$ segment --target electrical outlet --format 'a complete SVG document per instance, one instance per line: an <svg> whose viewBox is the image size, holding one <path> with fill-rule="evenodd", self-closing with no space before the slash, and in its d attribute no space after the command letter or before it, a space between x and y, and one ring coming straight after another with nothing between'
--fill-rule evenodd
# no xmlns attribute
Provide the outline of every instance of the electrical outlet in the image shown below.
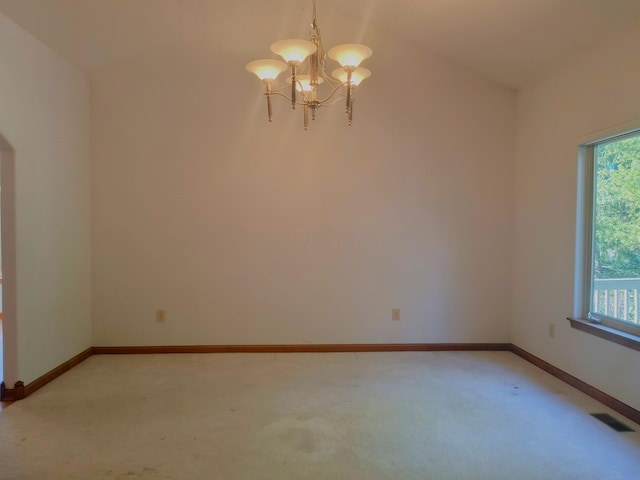
<svg viewBox="0 0 640 480"><path fill-rule="evenodd" d="M549 338L554 339L555 337L555 324L553 323L549 323L548 328L548 334Z"/></svg>
<svg viewBox="0 0 640 480"><path fill-rule="evenodd" d="M398 308L393 308L392 311L392 321L399 321L400 319L400 309Z"/></svg>
<svg viewBox="0 0 640 480"><path fill-rule="evenodd" d="M156 312L156 322L159 323L165 323L166 313L164 309L158 309Z"/></svg>

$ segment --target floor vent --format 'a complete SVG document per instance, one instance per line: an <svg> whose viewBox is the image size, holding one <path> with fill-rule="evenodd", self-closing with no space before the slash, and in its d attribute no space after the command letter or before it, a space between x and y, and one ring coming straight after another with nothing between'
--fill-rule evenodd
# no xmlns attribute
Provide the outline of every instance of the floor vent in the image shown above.
<svg viewBox="0 0 640 480"><path fill-rule="evenodd" d="M593 413L592 416L619 432L634 432L634 430L629 427L610 415L606 413Z"/></svg>

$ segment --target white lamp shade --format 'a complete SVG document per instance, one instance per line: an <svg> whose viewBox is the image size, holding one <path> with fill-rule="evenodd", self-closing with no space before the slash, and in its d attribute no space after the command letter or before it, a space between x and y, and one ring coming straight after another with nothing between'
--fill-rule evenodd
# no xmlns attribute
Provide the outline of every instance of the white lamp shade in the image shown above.
<svg viewBox="0 0 640 480"><path fill-rule="evenodd" d="M371 56L373 52L369 47L359 44L342 44L344 45L339 45L332 48L328 51L328 56L332 59L337 61L342 67L358 67L360 63Z"/></svg>
<svg viewBox="0 0 640 480"><path fill-rule="evenodd" d="M281 61L272 59L261 59L250 62L245 66L246 70L256 75L261 80L275 80L279 74L288 68L287 64Z"/></svg>
<svg viewBox="0 0 640 480"><path fill-rule="evenodd" d="M363 81L371 76L371 71L365 68L361 67L357 67L351 74L351 83L355 86L359 85ZM347 71L343 68L339 68L332 71L332 76L341 82L346 83L348 78Z"/></svg>
<svg viewBox="0 0 640 480"><path fill-rule="evenodd" d="M296 87L299 92L311 92L312 90L311 79L311 75L296 75ZM324 80L320 77L318 80L318 84L322 84ZM288 83L291 84L291 76L287 80Z"/></svg>
<svg viewBox="0 0 640 480"><path fill-rule="evenodd" d="M279 55L288 63L296 65L303 62L308 56L316 52L317 48L313 42L305 40L295 39L288 39L275 42L271 45L271 49L275 54Z"/></svg>

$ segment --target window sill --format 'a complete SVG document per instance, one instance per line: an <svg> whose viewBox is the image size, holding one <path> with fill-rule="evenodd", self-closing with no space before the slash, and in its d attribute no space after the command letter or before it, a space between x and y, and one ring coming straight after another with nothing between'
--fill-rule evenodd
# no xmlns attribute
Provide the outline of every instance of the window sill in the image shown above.
<svg viewBox="0 0 640 480"><path fill-rule="evenodd" d="M567 317L571 324L572 328L574 328L610 341L635 350L640 351L640 336L638 336L608 327L588 320L576 318Z"/></svg>

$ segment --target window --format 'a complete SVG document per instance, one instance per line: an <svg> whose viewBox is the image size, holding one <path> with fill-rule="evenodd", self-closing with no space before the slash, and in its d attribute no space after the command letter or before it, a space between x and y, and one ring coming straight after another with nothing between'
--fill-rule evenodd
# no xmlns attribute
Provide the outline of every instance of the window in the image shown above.
<svg viewBox="0 0 640 480"><path fill-rule="evenodd" d="M622 337L636 341L640 349L640 286L640 130L586 144L580 148L580 163L579 182L576 284L576 313L579 318L611 334L623 332Z"/></svg>

